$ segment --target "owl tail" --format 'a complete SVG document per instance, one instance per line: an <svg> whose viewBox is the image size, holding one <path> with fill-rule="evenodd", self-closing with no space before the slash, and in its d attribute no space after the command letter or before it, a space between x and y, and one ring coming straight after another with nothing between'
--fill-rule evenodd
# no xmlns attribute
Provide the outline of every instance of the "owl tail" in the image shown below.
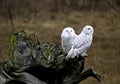
<svg viewBox="0 0 120 84"><path fill-rule="evenodd" d="M76 54L74 48L73 47L73 45L65 58L66 60L70 58L75 58Z"/></svg>

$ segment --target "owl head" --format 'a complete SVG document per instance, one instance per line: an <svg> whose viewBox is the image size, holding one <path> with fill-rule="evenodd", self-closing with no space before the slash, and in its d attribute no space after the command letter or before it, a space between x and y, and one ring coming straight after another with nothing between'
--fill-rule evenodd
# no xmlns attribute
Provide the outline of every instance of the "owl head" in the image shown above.
<svg viewBox="0 0 120 84"><path fill-rule="evenodd" d="M65 27L67 28L63 29L62 34L61 36L70 37L76 35L74 29L71 27Z"/></svg>
<svg viewBox="0 0 120 84"><path fill-rule="evenodd" d="M88 34L93 34L94 32L94 30L92 26L88 25L84 26L84 27L82 31L83 33Z"/></svg>

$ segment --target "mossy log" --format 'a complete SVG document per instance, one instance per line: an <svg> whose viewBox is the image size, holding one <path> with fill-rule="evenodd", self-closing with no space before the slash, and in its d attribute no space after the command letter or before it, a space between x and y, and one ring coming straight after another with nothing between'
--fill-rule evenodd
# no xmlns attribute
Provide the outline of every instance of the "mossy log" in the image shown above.
<svg viewBox="0 0 120 84"><path fill-rule="evenodd" d="M3 63L1 63L0 68L0 84L77 84L83 80L89 77L93 77L100 81L100 75L99 75L92 70L91 68L86 71L83 72L84 68L84 66L85 58L83 58L80 56L77 58L66 60L65 59L66 53L65 55L61 48L60 49L57 45L49 43L44 43L40 44L39 42L32 39L33 38L28 37L27 33L23 31L19 31L21 32L14 33L11 39L9 53L7 61Z"/></svg>

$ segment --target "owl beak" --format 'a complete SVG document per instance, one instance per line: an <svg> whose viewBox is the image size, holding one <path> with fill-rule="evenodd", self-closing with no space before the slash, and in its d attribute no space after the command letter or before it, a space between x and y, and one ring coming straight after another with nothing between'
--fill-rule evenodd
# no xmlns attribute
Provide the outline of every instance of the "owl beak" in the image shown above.
<svg viewBox="0 0 120 84"><path fill-rule="evenodd" d="M69 35L71 32L72 31L69 31Z"/></svg>

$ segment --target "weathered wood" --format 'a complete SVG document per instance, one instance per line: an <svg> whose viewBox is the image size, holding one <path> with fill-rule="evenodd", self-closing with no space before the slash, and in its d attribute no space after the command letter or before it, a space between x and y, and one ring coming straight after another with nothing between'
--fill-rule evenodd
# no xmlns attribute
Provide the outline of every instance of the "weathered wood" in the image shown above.
<svg viewBox="0 0 120 84"><path fill-rule="evenodd" d="M4 84L4 82L7 84L17 83L26 84L77 84L83 80L84 80L89 77L93 77L100 81L100 76L91 69L87 69L89 70L83 72L84 68L85 58L81 57L67 60L65 60L65 56L66 56L63 52L61 48L60 48L56 45L55 44L47 43L40 44L27 36L26 32L22 31L20 32L14 33L12 38L11 41L10 49L8 57L8 59L5 64L1 64L0 73L0 80L2 80L1 84Z"/></svg>

